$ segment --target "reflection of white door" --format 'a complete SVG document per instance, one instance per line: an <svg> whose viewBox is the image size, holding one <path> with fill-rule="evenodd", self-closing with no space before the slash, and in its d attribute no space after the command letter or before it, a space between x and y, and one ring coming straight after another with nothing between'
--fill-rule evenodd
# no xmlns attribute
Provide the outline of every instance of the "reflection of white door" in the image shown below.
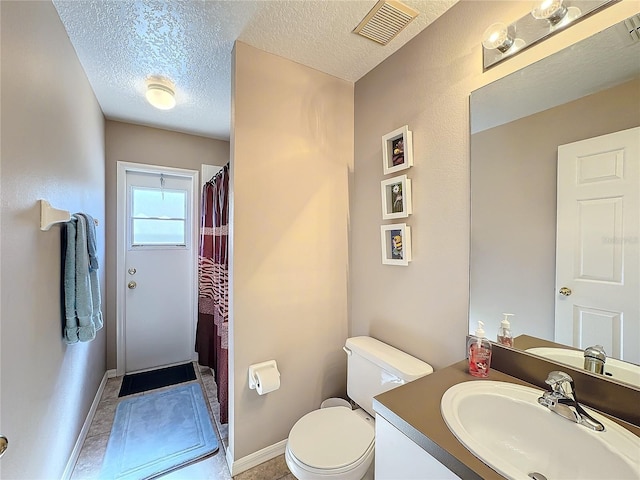
<svg viewBox="0 0 640 480"><path fill-rule="evenodd" d="M640 364L640 205L640 127L560 146L558 150L558 186L556 268L556 300L555 341L583 349L594 344L603 345L608 355Z"/></svg>
<svg viewBox="0 0 640 480"><path fill-rule="evenodd" d="M194 192L198 192L197 172L159 167L118 163L119 232L118 259L118 313L118 373L129 373L192 360L194 355L196 316L196 214Z"/></svg>

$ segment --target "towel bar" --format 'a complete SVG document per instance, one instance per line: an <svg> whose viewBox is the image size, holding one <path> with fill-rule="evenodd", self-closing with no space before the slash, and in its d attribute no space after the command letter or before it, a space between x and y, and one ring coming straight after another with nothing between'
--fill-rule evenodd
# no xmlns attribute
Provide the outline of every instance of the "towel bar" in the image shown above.
<svg viewBox="0 0 640 480"><path fill-rule="evenodd" d="M41 224L40 229L43 231L48 231L52 225L69 221L71 217L70 212L64 210L53 208L49 202L45 200L40 200L41 210Z"/></svg>
<svg viewBox="0 0 640 480"><path fill-rule="evenodd" d="M54 209L48 201L40 199L41 213L40 229L43 231L47 231L55 224L67 222L71 219L71 215L69 211L55 208ZM94 220L96 226L98 225L98 221Z"/></svg>

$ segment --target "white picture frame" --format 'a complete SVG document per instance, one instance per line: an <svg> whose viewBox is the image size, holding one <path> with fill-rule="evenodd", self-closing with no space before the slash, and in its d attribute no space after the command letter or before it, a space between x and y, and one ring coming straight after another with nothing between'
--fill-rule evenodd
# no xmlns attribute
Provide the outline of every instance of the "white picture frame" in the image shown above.
<svg viewBox="0 0 640 480"><path fill-rule="evenodd" d="M381 181L382 219L388 219L407 218L412 212L412 202L411 181L406 174Z"/></svg>
<svg viewBox="0 0 640 480"><path fill-rule="evenodd" d="M412 132L408 129L408 125L405 125L387 134L382 137L383 167L383 171L385 175L393 173L410 168L413 164Z"/></svg>
<svg viewBox="0 0 640 480"><path fill-rule="evenodd" d="M410 226L403 223L401 224L381 225L381 241L382 263L386 265L392 265L407 266L411 260L411 233Z"/></svg>

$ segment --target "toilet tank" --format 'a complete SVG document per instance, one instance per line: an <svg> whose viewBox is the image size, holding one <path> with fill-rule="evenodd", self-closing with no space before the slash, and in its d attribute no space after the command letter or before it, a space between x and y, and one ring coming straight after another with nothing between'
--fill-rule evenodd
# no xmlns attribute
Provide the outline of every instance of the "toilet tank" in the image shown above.
<svg viewBox="0 0 640 480"><path fill-rule="evenodd" d="M396 387L432 373L433 369L430 365L395 348L371 337L361 336L346 339L345 350L348 354L347 369L347 393L350 398L371 415L375 415L372 406L373 397Z"/></svg>

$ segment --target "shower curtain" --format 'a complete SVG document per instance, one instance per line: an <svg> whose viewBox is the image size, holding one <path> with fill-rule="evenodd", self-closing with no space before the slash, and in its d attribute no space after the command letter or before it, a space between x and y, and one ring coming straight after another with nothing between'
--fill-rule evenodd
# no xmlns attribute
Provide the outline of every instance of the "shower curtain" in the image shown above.
<svg viewBox="0 0 640 480"><path fill-rule="evenodd" d="M214 371L220 409L220 420L222 424L228 423L228 275L228 223L229 201L228 197L229 175L229 163L203 186L201 210L199 266L199 283L198 320L195 349L198 354L198 364L211 367Z"/></svg>

